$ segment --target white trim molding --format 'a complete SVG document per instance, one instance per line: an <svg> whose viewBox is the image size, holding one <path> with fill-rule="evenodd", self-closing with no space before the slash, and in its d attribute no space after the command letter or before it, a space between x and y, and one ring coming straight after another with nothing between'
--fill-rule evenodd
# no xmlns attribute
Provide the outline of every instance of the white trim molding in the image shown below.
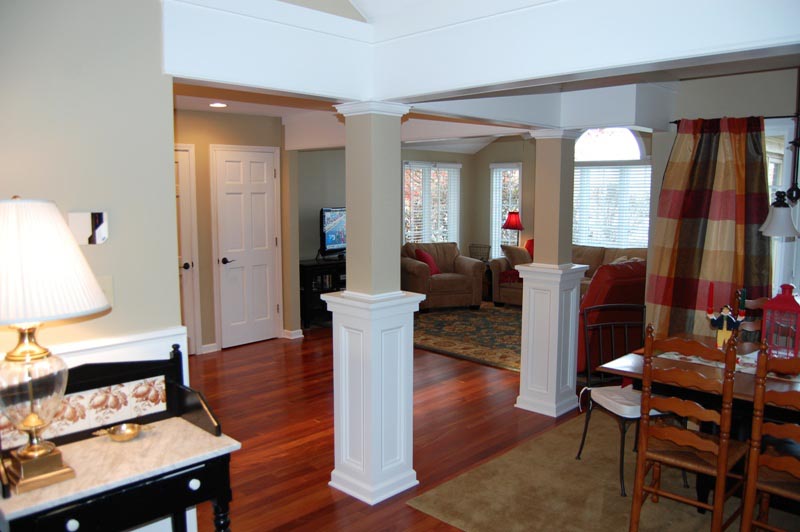
<svg viewBox="0 0 800 532"><path fill-rule="evenodd" d="M515 406L527 410L553 417L557 417L570 411L578 406L576 391L577 361L577 339L580 280L589 266L570 264L558 265L533 263L516 267L523 280L523 309L521 342L520 391Z"/></svg>
<svg viewBox="0 0 800 532"><path fill-rule="evenodd" d="M413 466L413 316L424 296L408 292L374 295L339 292L322 295L333 315L334 386L334 437L335 465L329 485L371 505L419 484Z"/></svg>
<svg viewBox="0 0 800 532"><path fill-rule="evenodd" d="M392 102L370 101L364 101L360 102L351 102L335 105L336 111L346 117L368 114L377 114L401 117L410 112L411 106Z"/></svg>
<svg viewBox="0 0 800 532"><path fill-rule="evenodd" d="M535 130L531 130L523 137L530 139L570 139L575 140L580 137L584 130L574 129L537 129Z"/></svg>
<svg viewBox="0 0 800 532"><path fill-rule="evenodd" d="M172 350L172 345L179 344L182 354L182 366L184 377L184 384L189 385L188 358L185 350L187 345L186 327L181 326L116 337L110 337L48 346L50 350L55 354L63 358L65 362L70 368L91 363L98 363L168 359Z"/></svg>

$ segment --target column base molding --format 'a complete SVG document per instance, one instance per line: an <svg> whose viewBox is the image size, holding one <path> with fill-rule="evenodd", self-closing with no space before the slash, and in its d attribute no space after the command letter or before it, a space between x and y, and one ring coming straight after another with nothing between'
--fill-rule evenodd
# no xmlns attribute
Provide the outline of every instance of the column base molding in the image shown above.
<svg viewBox="0 0 800 532"><path fill-rule="evenodd" d="M580 285L580 281L588 266L572 264L556 265L534 264L516 266L523 280L523 304L520 375L520 393L514 406L552 417L558 417L578 407L576 391L577 363L577 337Z"/></svg>
<svg viewBox="0 0 800 532"><path fill-rule="evenodd" d="M413 464L413 316L424 295L406 292L372 295L344 291L322 295L333 315L334 392L334 445L335 465L329 485L369 504L375 504L418 484Z"/></svg>

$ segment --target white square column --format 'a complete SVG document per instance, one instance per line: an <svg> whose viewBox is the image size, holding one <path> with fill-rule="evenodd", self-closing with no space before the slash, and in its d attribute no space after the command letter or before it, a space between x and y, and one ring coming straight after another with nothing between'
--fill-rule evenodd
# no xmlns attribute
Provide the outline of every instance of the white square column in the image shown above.
<svg viewBox="0 0 800 532"><path fill-rule="evenodd" d="M523 280L523 299L520 376L520 393L516 402L517 407L549 416L556 417L572 410L578 406L576 391L578 317L580 298L580 280L589 266L569 264L562 265L534 264L516 266Z"/></svg>
<svg viewBox="0 0 800 532"><path fill-rule="evenodd" d="M418 484L413 465L413 316L424 296L416 293L396 292L376 296L344 291L322 295L333 315L334 391L334 427L335 465L329 485L369 504L374 504Z"/></svg>

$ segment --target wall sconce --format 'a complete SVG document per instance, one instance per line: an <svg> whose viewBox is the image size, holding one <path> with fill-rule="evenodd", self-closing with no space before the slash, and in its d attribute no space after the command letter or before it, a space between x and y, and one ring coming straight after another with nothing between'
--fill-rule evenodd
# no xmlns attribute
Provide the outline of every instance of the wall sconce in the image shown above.
<svg viewBox="0 0 800 532"><path fill-rule="evenodd" d="M765 236L772 237L796 237L800 235L792 219L792 214L790 206L787 201L787 193L782 191L777 191L775 195L776 199L771 205L765 222L761 225L760 230Z"/></svg>
<svg viewBox="0 0 800 532"><path fill-rule="evenodd" d="M800 187L798 187L798 152L800 148L800 119L795 118L795 130L796 138L789 143L793 146L792 184L786 192L780 191L775 192L775 201L771 203L767 217L759 229L764 235L769 237L792 238L800 236L800 234L793 222L791 208L787 199L794 205L800 198Z"/></svg>

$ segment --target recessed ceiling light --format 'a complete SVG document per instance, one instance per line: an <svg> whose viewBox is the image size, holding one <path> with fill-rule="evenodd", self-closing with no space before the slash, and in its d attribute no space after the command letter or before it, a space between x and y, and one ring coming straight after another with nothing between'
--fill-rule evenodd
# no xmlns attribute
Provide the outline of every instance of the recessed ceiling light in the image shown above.
<svg viewBox="0 0 800 532"><path fill-rule="evenodd" d="M227 106L227 104L220 102L216 102L209 104L210 107L215 108L226 108Z"/></svg>

